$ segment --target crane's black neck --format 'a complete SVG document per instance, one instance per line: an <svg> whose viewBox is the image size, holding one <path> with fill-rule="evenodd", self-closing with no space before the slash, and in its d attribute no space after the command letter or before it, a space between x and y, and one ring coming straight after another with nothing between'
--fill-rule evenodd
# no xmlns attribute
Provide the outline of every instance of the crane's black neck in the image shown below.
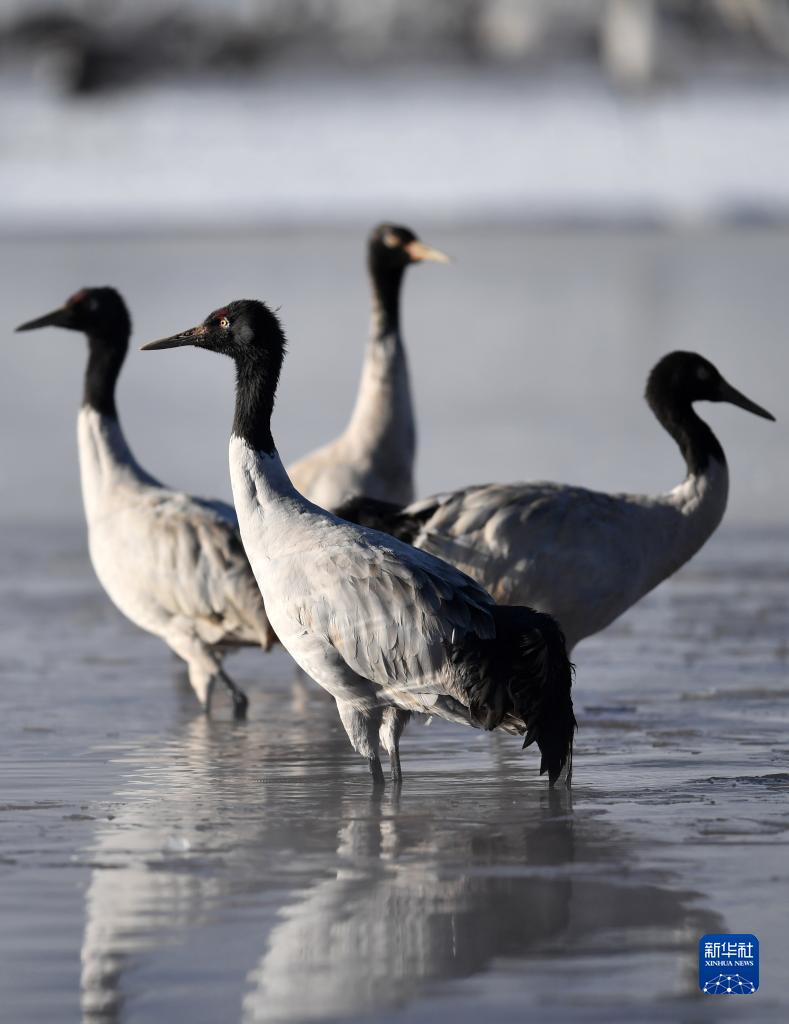
<svg viewBox="0 0 789 1024"><path fill-rule="evenodd" d="M647 390L647 401L658 420L677 443L686 462L688 474L698 476L706 471L712 458L725 466L726 460L722 447L710 428L694 411L691 401L686 398L677 398L665 393L659 388L650 386Z"/></svg>
<svg viewBox="0 0 789 1024"><path fill-rule="evenodd" d="M88 335L88 360L85 374L83 404L103 415L117 418L117 411L115 403L115 391L117 380L128 350L128 332L119 332L111 336Z"/></svg>
<svg viewBox="0 0 789 1024"><path fill-rule="evenodd" d="M233 435L243 439L256 451L274 455L276 448L271 431L271 420L282 361L283 351L258 351L236 357L236 400L233 427Z"/></svg>
<svg viewBox="0 0 789 1024"><path fill-rule="evenodd" d="M405 266L376 266L374 262L370 268L373 297L373 308L377 318L376 333L378 337L385 337L399 332L400 322L400 295Z"/></svg>

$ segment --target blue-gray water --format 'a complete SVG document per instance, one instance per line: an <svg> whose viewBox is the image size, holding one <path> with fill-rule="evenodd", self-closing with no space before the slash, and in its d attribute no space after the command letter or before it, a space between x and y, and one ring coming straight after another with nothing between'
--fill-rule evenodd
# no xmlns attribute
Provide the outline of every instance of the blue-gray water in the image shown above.
<svg viewBox="0 0 789 1024"><path fill-rule="evenodd" d="M407 281L406 324L421 426L420 491L474 481L545 476L609 488L660 490L681 479L679 457L640 398L648 366L671 347L694 347L711 357L732 382L779 417L773 425L731 408L704 406L730 457L734 489L727 522L698 558L606 632L578 646L576 697L579 724L573 791L549 791L516 740L436 724L411 727L403 742L405 784L377 799L324 694L295 674L285 654L244 653L227 665L252 699L249 722L236 725L222 703L211 721L199 714L179 665L158 641L135 630L108 604L92 576L81 531L73 432L84 353L80 337L56 331L6 338L3 356L0 593L0 992L3 1020L161 1022L352 1020L717 1021L785 1021L789 1012L786 907L789 897L789 553L786 408L789 235L778 232L666 235L429 231L423 236L458 256L455 266L417 268ZM140 342L188 325L234 294L260 295L280 304L292 341L275 422L284 454L294 456L341 426L353 394L367 321L360 238L352 232L207 238L4 243L0 306L6 326L51 309L82 283L117 283L129 296ZM142 463L169 482L205 493L227 493L225 458L233 379L230 366L201 352L148 357L132 351L119 396L124 423ZM762 987L747 1005L697 992L696 941L707 931L756 932L762 943Z"/></svg>
<svg viewBox="0 0 789 1024"><path fill-rule="evenodd" d="M401 794L374 798L364 767L350 750L332 705L319 690L296 678L285 655L246 654L229 663L253 702L249 722L235 725L221 706L214 721L201 716L176 661L153 639L141 635L109 606L94 584L78 531L19 528L4 533L0 619L3 623L0 823L0 969L4 1019L20 1023L84 1020L125 1022L362 1020L709 1021L785 1021L787 1012L786 907L789 894L789 750L786 532L725 529L698 560L608 631L578 647L577 702L579 722L574 789L549 791L517 741L437 724L412 727L402 743L406 776ZM695 977L696 943L709 931L753 931L762 943L762 987L745 1010L699 994Z"/></svg>

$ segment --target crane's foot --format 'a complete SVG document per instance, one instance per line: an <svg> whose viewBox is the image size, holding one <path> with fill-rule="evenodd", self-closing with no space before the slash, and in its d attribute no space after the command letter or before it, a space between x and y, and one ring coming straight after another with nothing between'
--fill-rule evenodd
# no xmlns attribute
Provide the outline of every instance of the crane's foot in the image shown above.
<svg viewBox="0 0 789 1024"><path fill-rule="evenodd" d="M239 689L229 676L222 670L220 675L224 683L230 692L233 701L234 713L234 719L241 720L246 719L249 702L247 697L243 691Z"/></svg>
<svg viewBox="0 0 789 1024"><path fill-rule="evenodd" d="M242 691L235 689L232 694L234 715L235 720L246 720L249 703L248 699Z"/></svg>
<svg viewBox="0 0 789 1024"><path fill-rule="evenodd" d="M369 758L369 762L370 770L374 786L384 786L384 775L379 756L375 755Z"/></svg>

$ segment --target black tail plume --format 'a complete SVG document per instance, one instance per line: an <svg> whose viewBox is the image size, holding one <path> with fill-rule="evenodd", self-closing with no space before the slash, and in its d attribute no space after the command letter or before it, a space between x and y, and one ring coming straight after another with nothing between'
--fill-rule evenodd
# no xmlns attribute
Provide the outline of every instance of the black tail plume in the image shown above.
<svg viewBox="0 0 789 1024"><path fill-rule="evenodd" d="M476 725L489 730L502 725L525 733L524 748L536 742L541 752L540 774L547 773L552 785L568 763L568 784L571 776L573 736L577 726L573 711L571 691L574 669L568 655L564 636L557 622L549 615L519 606L496 606L493 611L496 628L496 638L468 643L454 653L464 671L470 716Z"/></svg>
<svg viewBox="0 0 789 1024"><path fill-rule="evenodd" d="M555 782L565 765L568 764L567 783L571 780L573 739L577 724L573 711L571 691L574 667L568 655L564 636L557 622L548 614L531 612L536 622L523 635L521 651L524 666L523 685L518 687L518 680L513 680L512 695L514 711L525 721L527 729L523 748L536 741L541 753L540 775L547 771L551 785Z"/></svg>

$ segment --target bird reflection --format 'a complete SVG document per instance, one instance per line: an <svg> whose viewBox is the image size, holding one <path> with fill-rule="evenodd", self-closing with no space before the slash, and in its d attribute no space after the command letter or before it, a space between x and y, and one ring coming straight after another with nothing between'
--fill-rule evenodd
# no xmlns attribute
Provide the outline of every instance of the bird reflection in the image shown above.
<svg viewBox="0 0 789 1024"><path fill-rule="evenodd" d="M431 760L434 737L423 743L427 760L407 789L372 790L361 780L328 704L308 701L297 725L272 700L271 715L243 726L201 719L188 722L153 757L150 748L131 755L127 785L117 795L117 817L100 826L90 853L95 868L87 896L82 960L83 1020L119 1021L142 986L139 972L152 962L166 977L167 949L193 947L191 997L198 1007L208 984L199 933L220 921L236 930L244 956L212 959L211 987L220 986L227 1019L257 1022L348 1017L408 1005L441 981L479 977L504 958L522 961L519 969L537 978L551 956L599 955L612 935L623 936L659 936L663 948L674 948L715 925L715 918L694 908L694 894L677 890L664 875L655 885L642 880L635 845L587 803L580 812L565 788L547 791L526 778L519 759L502 756L502 746L489 742L475 756ZM621 880L621 864L630 864L631 884Z"/></svg>
<svg viewBox="0 0 789 1024"><path fill-rule="evenodd" d="M573 884L562 869L573 862L575 844L572 815L553 791L519 802L518 813L524 824L496 829L491 821L512 819L512 799L486 806L478 819L442 814L416 799L413 818L404 799L345 800L338 835L336 876L321 883L282 912L282 921L271 933L268 950L250 979L255 989L244 999L244 1022L332 1018L400 1005L419 993L427 981L467 977L483 971L495 956L527 954L563 932L569 924Z"/></svg>
<svg viewBox="0 0 789 1024"><path fill-rule="evenodd" d="M695 934L713 919L689 908L691 895L660 886L639 884L637 899L609 879L597 878L593 867L632 858L621 839L595 816L576 820L568 791L514 790L493 775L484 787L461 788L447 807L446 792L367 800L344 799L338 835L336 876L319 883L281 912L281 921L271 932L266 953L250 978L252 988L244 1000L244 1024L281 1020L334 1019L407 1005L436 982L481 975L499 958L531 959L569 951L594 952L599 936L623 929L690 930Z"/></svg>
<svg viewBox="0 0 789 1024"><path fill-rule="evenodd" d="M347 754L347 741L338 727L329 732L322 720L337 718L333 706L319 700L306 704L300 701L299 726L279 731L276 723L217 721L204 716L192 717L164 742L153 740L128 757L130 768L126 785L115 794L111 818L100 825L88 854L93 870L86 896L86 918L81 954L82 1013L84 1021L121 1021L125 1002L135 994L129 975L159 950L175 944L217 917L231 897L254 898L277 884L265 870L267 853L288 846L298 832L285 808L293 792L304 788L317 762ZM341 773L324 777L317 790L325 807L337 809ZM269 764L277 764L276 802L269 797ZM263 693L256 705L266 713L271 695ZM287 715L286 700L279 713Z"/></svg>

